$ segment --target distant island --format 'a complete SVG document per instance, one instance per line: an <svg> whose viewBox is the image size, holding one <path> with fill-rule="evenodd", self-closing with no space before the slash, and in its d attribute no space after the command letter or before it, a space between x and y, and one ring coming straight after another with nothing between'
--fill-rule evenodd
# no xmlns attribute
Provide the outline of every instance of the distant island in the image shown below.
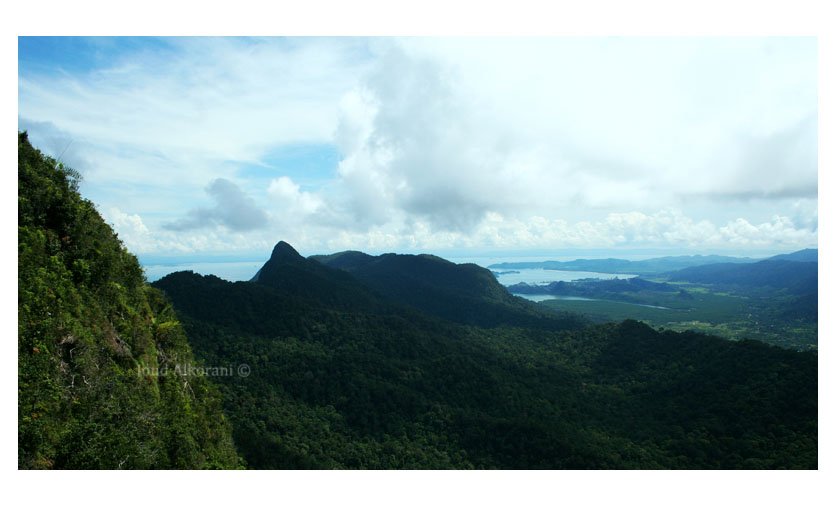
<svg viewBox="0 0 836 506"><path fill-rule="evenodd" d="M613 274L630 274L643 275L667 273L690 267L722 263L754 263L764 259L755 259L747 257L737 257L718 255L687 255L683 256L670 256L634 261L614 258L600 259L579 259L570 261L506 262L489 265L488 269L535 269L577 271L586 271ZM770 259L781 259L795 261L817 261L817 249L807 249L787 255L779 255Z"/></svg>
<svg viewBox="0 0 836 506"><path fill-rule="evenodd" d="M816 350L818 338L818 258L816 249L806 249L750 263L733 263L727 262L694 266L671 272L627 279L586 279L545 283L517 283L506 287L510 293L540 301L541 305L556 310L581 312L597 322L616 321L631 318L678 331L697 330L735 340L754 339L797 350Z"/></svg>

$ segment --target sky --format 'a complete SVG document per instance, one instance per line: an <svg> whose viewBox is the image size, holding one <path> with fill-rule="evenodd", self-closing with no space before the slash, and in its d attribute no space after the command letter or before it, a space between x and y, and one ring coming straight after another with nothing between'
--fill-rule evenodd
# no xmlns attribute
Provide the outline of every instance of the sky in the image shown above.
<svg viewBox="0 0 836 506"><path fill-rule="evenodd" d="M18 38L18 128L28 131L32 144L83 174L82 194L94 202L131 251L145 257L254 259L262 257L281 239L307 254L354 249L372 252L560 251L635 250L685 253L770 254L818 245L817 94L817 46L815 38L177 38Z"/></svg>

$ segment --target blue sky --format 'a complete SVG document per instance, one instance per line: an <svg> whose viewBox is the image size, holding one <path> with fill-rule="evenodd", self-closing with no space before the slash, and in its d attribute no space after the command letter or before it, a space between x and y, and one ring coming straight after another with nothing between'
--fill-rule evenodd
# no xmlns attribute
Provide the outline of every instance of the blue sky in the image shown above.
<svg viewBox="0 0 836 506"><path fill-rule="evenodd" d="M163 52L170 49L167 38L120 37L56 37L20 37L18 41L19 69L20 74L30 75L36 73L48 75L87 73L112 66L122 58L135 53L145 51Z"/></svg>
<svg viewBox="0 0 836 506"><path fill-rule="evenodd" d="M263 158L258 163L242 164L236 166L236 175L247 180L258 181L267 186L272 179L283 175L291 178L299 184L303 191L315 191L337 175L337 169L340 158L340 154L335 145L326 143L314 143L306 144L302 143L278 146L273 150L265 154Z"/></svg>
<svg viewBox="0 0 836 506"><path fill-rule="evenodd" d="M812 38L365 39L361 38L23 38L19 38L19 123L37 147L83 172L83 194L93 200L132 250L146 257L254 258L283 238L306 254L342 250L443 252L638 250L762 254L817 246L818 222L816 43Z"/></svg>

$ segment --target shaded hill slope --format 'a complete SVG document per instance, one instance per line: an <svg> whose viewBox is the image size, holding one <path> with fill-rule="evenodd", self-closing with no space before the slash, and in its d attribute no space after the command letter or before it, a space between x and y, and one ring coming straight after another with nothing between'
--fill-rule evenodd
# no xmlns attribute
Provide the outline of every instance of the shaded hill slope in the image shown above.
<svg viewBox="0 0 836 506"><path fill-rule="evenodd" d="M159 291L147 285L136 258L127 251L90 202L80 197L77 188L79 175L35 150L24 132L18 136L18 467L23 468L226 468L240 465L216 387L205 378L179 372L194 362L190 345L171 307Z"/></svg>
<svg viewBox="0 0 836 506"><path fill-rule="evenodd" d="M816 294L818 289L818 264L814 262L803 262L783 260L765 260L750 264L734 264L722 263L688 268L668 274L670 281L685 281L695 283L723 285L735 285L747 287L769 287L775 289L783 289L794 294Z"/></svg>
<svg viewBox="0 0 836 506"><path fill-rule="evenodd" d="M798 353L749 342L736 343L692 333L659 332L636 322L591 326L573 330L550 330L535 326L468 326L437 318L391 303L385 311L368 311L311 299L268 284L227 281L191 273L174 273L154 283L171 298L199 356L210 363L247 363L253 370L248 378L217 378L237 444L250 465L257 468L739 468L817 467L817 356L812 353ZM352 265L368 265L371 259L355 253L342 260Z"/></svg>
<svg viewBox="0 0 836 506"><path fill-rule="evenodd" d="M474 264L456 264L432 255L416 255L386 254L374 256L358 252L350 251L327 255L317 255L310 258L325 265L345 271L389 300L409 305L429 314L459 323L483 326L516 325L556 329L580 328L584 323L581 319L567 314L559 318L554 317L530 302L513 296L500 284L489 270Z"/></svg>
<svg viewBox="0 0 836 506"><path fill-rule="evenodd" d="M818 250L814 248L815 249L805 249L786 254L776 255L767 260L781 260L801 262L818 262Z"/></svg>
<svg viewBox="0 0 836 506"><path fill-rule="evenodd" d="M268 287L188 275L189 288L174 274L160 284L178 308L196 351L209 363L249 363L253 373L247 378L218 378L237 443L251 467L262 468L734 468L813 467L817 466L816 417L816 356L750 343L736 343L697 334L660 333L637 322L560 332L531 329L464 327L414 314L410 317L310 308L295 310L271 307ZM207 308L208 299L219 300Z"/></svg>
<svg viewBox="0 0 836 506"><path fill-rule="evenodd" d="M340 270L327 267L314 260L303 257L288 243L280 241L275 246L270 257L250 281L259 285L272 287L278 293L288 295L298 299L307 299L314 303L334 307L370 310L382 306L379 298L350 275Z"/></svg>
<svg viewBox="0 0 836 506"><path fill-rule="evenodd" d="M490 265L490 269L539 269L577 271L587 271L604 273L643 274L658 274L688 267L718 263L750 263L756 261L750 258L743 258L715 255L691 255L689 256L671 256L640 260L630 260L610 258L606 259L580 259L569 261L515 262L507 262Z"/></svg>

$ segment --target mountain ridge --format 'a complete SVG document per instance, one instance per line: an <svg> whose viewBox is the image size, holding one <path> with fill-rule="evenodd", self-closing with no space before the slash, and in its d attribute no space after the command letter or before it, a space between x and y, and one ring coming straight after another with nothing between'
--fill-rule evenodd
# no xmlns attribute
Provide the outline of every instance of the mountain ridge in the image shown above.
<svg viewBox="0 0 836 506"><path fill-rule="evenodd" d="M390 299L394 299L432 315L460 323L484 326L495 326L516 322L553 328L578 328L577 317L557 319L528 301L513 296L500 284L489 270L474 264L457 264L436 256L427 254L413 255L389 253L376 256L354 251L349 251L326 255L314 255L309 258L327 266L337 268L351 275L371 289Z"/></svg>
<svg viewBox="0 0 836 506"><path fill-rule="evenodd" d="M767 259L762 261L749 264L737 264L721 263L690 267L668 274L670 281L685 281L689 282L728 285L737 285L755 287L770 287L778 289L785 289L797 294L816 294L818 290L818 262Z"/></svg>
<svg viewBox="0 0 836 506"><path fill-rule="evenodd" d="M250 466L261 469L292 468L570 469L615 468L807 468L816 467L816 354L798 353L755 342L734 342L690 332L661 332L635 321L555 330L524 321L506 321L504 325L469 325L393 304L383 313L295 295L281 284L232 282L192 273L174 273L155 283L172 299L196 349L206 361L252 363L254 374L246 381L218 378L239 447ZM392 274L385 282L400 284L405 267L423 266L418 281L437 282L446 274L489 276L485 269L450 265L434 257L351 254L331 257L373 275ZM352 275L320 265L330 276ZM412 290L421 284L409 279Z"/></svg>
<svg viewBox="0 0 836 506"><path fill-rule="evenodd" d="M78 191L79 175L33 148L25 132L18 135L18 463L19 469L98 469L237 468L241 465L216 387L206 378L181 372L188 366L200 367L172 306L162 293L146 284L138 259L127 250L90 201L82 198Z"/></svg>
<svg viewBox="0 0 836 506"><path fill-rule="evenodd" d="M736 257L720 255L686 255L657 257L643 260L629 260L616 258L596 259L579 259L568 261L560 261L552 260L536 262L503 262L489 265L488 269L537 269L579 271L588 271L615 274L629 274L646 275L661 274L692 267L722 263L737 264L755 263L764 260L817 261L818 251L815 247L789 253L774 256L764 259L758 259L747 257Z"/></svg>
<svg viewBox="0 0 836 506"><path fill-rule="evenodd" d="M274 246L270 257L257 272L250 282L271 287L285 294L307 299L313 303L335 304L344 308L356 308L369 309L385 305L375 294L348 274L338 269L333 269L314 260L303 257L288 242L280 241Z"/></svg>
<svg viewBox="0 0 836 506"><path fill-rule="evenodd" d="M802 262L818 262L818 248L808 248L789 253L777 255L770 257L766 260L782 260Z"/></svg>
<svg viewBox="0 0 836 506"><path fill-rule="evenodd" d="M724 262L731 263L744 263L755 262L755 259L714 255L684 255L660 257L643 260L630 260L614 258L600 259L578 259L570 261L514 262L506 262L489 265L490 269L539 269L577 271L587 271L616 274L635 274L639 275L656 274L676 270L690 266Z"/></svg>

